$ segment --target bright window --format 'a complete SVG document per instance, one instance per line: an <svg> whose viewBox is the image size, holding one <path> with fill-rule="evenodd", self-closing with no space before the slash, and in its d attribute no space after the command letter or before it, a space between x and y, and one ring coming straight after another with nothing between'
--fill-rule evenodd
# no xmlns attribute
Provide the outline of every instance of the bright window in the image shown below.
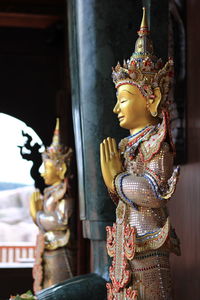
<svg viewBox="0 0 200 300"><path fill-rule="evenodd" d="M23 146L25 143L27 138L22 135L22 131L29 134L32 138L32 144L37 143L42 145L42 142L35 132L23 122L6 114L0 113L0 192L0 254L0 262L4 263L9 260L9 256L12 261L12 252L14 256L15 247L22 245L27 249L27 247L35 245L36 236L38 231L37 227L33 222L29 214L29 200L34 188L34 182L30 175L30 170L32 166L32 162L21 158L19 146ZM19 262L25 260L29 251L33 257L33 250L24 250L19 247L16 250L15 256L18 255L17 260ZM10 252L6 254L4 247L11 248ZM39 150L44 152L44 147Z"/></svg>

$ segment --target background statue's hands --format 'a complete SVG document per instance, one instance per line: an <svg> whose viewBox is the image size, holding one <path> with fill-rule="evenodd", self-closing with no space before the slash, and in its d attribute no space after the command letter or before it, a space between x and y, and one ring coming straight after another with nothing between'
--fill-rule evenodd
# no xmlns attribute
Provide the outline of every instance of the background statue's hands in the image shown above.
<svg viewBox="0 0 200 300"><path fill-rule="evenodd" d="M115 139L109 137L103 141L100 145L100 154L101 168L104 181L106 185L109 190L114 191L114 187L113 182L114 178L118 173L122 172L122 163L120 157L119 151L118 151Z"/></svg>
<svg viewBox="0 0 200 300"><path fill-rule="evenodd" d="M36 189L31 196L30 201L30 214L34 222L36 223L36 216L37 212L43 210L43 201L42 196L39 190L37 189Z"/></svg>

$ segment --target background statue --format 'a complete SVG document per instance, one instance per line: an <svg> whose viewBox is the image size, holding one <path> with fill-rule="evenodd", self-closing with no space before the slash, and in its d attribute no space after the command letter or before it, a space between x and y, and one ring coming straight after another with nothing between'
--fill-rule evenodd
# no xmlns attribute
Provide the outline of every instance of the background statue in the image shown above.
<svg viewBox="0 0 200 300"><path fill-rule="evenodd" d="M39 227L40 233L37 240L36 261L33 269L34 285L34 292L38 291L60 282L66 279L71 278L74 274L75 261L73 256L74 252L70 237L69 220L72 214L73 206L73 200L70 194L69 179L69 169L72 153L72 148L65 148L60 144L59 137L59 120L58 118L52 144L46 150L42 155L44 166L44 172L42 176L48 186L44 191L44 196L38 191L34 192L31 198L30 207L30 212L34 222Z"/></svg>
<svg viewBox="0 0 200 300"><path fill-rule="evenodd" d="M170 58L165 65L153 53L153 46L150 38L144 9L143 17L135 47L135 51L128 62L124 61L123 67L118 63L113 72L113 80L117 89L117 102L113 111L117 114L120 126L129 130L131 135L121 140L118 150L114 138L106 138L100 146L101 156L101 167L104 180L112 199L117 204L116 215L116 223L107 227L107 252L113 258L110 273L111 283L107 283L108 299L140 299L145 300L172 299L169 257L170 251L180 255L179 242L170 224L169 217L166 205L175 189L178 177L178 168L173 169L174 147L171 138L169 126L168 101L168 95L173 73L173 62Z"/></svg>

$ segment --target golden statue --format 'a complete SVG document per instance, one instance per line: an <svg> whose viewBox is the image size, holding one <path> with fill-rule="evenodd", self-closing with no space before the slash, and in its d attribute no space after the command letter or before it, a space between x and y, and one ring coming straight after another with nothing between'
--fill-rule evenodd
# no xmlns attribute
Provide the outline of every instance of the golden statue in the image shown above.
<svg viewBox="0 0 200 300"><path fill-rule="evenodd" d="M59 138L59 119L57 119L52 145L46 149L42 156L44 164L44 172L42 175L46 184L51 186L44 189L44 195L41 195L38 190L33 193L30 203L30 213L35 223L39 228L40 232L37 239L36 252L36 261L33 269L34 285L34 292L35 292L53 285L66 279L71 278L74 274L74 263L73 250L71 246L70 239L69 219L72 214L73 206L73 200L70 194L68 179L65 174L69 174L69 169L72 153L72 148L65 149L60 143Z"/></svg>
<svg viewBox="0 0 200 300"><path fill-rule="evenodd" d="M153 53L153 46L147 24L145 7L143 9L143 17L134 52L129 60L124 62L123 67L118 63L114 69L112 75L117 91L117 102L113 111L118 117L120 126L130 131L130 135L121 140L118 150L115 140L109 137L103 141L100 146L102 175L111 197L117 206L116 211L116 223L107 227L107 249L109 256L113 257L110 273L111 283L107 283L108 299L127 300L133 299L144 300L151 300L172 299L169 257L170 251L180 255L179 242L174 230L171 226L166 205L175 190L179 172L178 168L173 169L174 148L170 134L168 109L169 105L168 95L173 75L173 62L170 58L165 65Z"/></svg>

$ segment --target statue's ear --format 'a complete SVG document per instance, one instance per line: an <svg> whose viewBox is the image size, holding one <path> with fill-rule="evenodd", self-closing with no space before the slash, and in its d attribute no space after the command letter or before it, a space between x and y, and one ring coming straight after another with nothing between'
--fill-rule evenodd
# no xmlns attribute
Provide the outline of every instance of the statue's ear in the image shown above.
<svg viewBox="0 0 200 300"><path fill-rule="evenodd" d="M155 87L157 88L154 88L154 93L153 97L148 99L148 104L149 110L152 116L155 117L158 115L158 107L160 103L162 95L161 94L160 88L159 87Z"/></svg>
<svg viewBox="0 0 200 300"><path fill-rule="evenodd" d="M66 163L63 162L61 166L59 168L59 176L62 181L65 177L65 175L67 168Z"/></svg>

